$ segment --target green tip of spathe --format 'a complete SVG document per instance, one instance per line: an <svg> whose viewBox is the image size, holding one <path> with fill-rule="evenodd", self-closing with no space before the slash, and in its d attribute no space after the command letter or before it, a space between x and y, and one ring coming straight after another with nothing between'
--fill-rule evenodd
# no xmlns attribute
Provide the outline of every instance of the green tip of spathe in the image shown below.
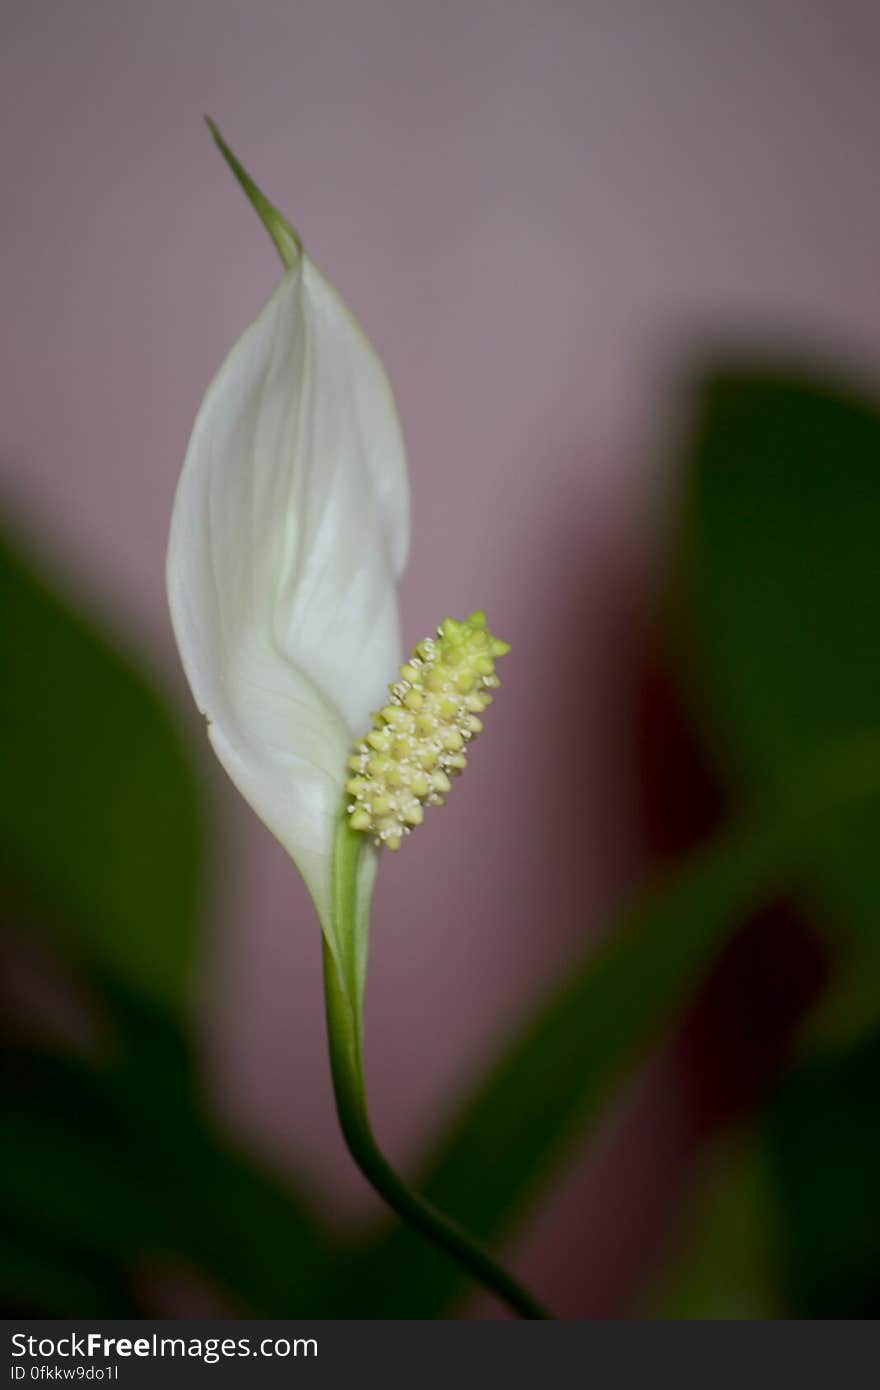
<svg viewBox="0 0 880 1390"><path fill-rule="evenodd" d="M220 151L248 198L270 236L285 267L290 269L297 265L302 253L302 247L298 234L288 221L269 200L247 172L242 164L223 138L218 126L209 115L205 115L205 121Z"/></svg>

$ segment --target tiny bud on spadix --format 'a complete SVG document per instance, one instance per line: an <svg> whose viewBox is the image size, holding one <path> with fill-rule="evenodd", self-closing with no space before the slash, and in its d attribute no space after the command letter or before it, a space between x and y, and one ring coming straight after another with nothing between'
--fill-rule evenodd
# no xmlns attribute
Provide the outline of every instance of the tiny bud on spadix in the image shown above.
<svg viewBox="0 0 880 1390"><path fill-rule="evenodd" d="M358 742L347 766L353 774L345 787L353 799L348 806L351 828L369 834L376 844L395 851L404 837L423 821L425 806L442 804L451 787L450 778L460 774L467 764L466 747L483 728L479 715L492 703L492 690L500 684L494 670L495 660L509 651L509 645L491 634L484 613L478 609L461 624L447 617L437 630L437 637L420 641L409 661L399 668L401 679L390 687L390 702L373 715L373 729Z"/></svg>

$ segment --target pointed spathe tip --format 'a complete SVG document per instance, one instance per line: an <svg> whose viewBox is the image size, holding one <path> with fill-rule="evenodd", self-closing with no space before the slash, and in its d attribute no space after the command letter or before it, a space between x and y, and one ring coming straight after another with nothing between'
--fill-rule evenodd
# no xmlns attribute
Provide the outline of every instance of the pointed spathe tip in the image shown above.
<svg viewBox="0 0 880 1390"><path fill-rule="evenodd" d="M216 122L206 114L204 119L217 146L237 180L243 189L271 238L286 269L291 269L298 264L302 254L302 245L295 229L270 201L250 176L235 154L225 141Z"/></svg>

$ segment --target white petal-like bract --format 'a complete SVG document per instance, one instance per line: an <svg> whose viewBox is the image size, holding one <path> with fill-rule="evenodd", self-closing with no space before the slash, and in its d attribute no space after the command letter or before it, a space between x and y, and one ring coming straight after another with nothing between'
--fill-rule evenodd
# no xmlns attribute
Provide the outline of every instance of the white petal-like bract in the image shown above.
<svg viewBox="0 0 880 1390"><path fill-rule="evenodd" d="M400 429L385 371L338 294L304 253L230 354L205 396L194 426L175 501L167 565L170 610L184 667L216 753L239 790L292 856L308 884L326 927L330 912L330 861L352 740L366 728L401 660L396 586L405 562L408 540L408 484Z"/></svg>

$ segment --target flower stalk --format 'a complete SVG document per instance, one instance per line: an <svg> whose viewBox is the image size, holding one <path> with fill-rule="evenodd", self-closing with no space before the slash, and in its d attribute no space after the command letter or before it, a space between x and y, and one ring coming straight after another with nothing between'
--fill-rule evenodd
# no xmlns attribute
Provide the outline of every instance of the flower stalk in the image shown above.
<svg viewBox="0 0 880 1390"><path fill-rule="evenodd" d="M323 955L327 1028L334 1093L340 1125L350 1154L369 1183L402 1220L465 1267L475 1279L509 1306L516 1315L525 1319L545 1319L550 1316L523 1286L494 1261L488 1252L460 1226L411 1190L398 1176L382 1154L372 1132L367 1105L362 1040L361 992L325 942ZM364 924L359 923L356 884L358 858L364 846L364 838L352 829L347 814L339 822L334 880L335 910L348 924L347 938L355 939L362 934Z"/></svg>

